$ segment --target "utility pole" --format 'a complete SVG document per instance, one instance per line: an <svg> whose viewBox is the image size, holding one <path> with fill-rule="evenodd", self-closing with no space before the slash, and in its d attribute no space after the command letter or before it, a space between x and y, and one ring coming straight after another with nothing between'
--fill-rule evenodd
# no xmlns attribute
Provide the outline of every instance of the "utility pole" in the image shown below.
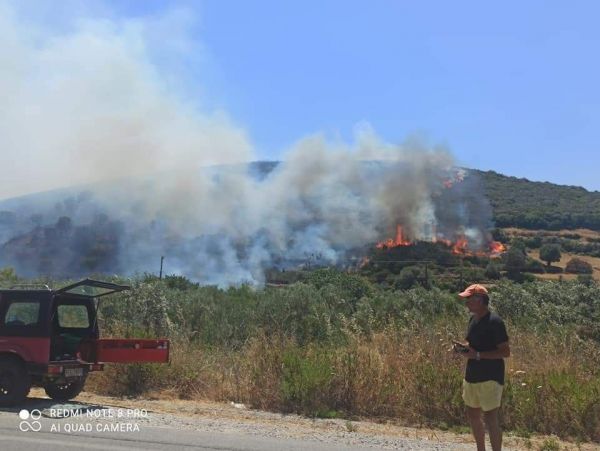
<svg viewBox="0 0 600 451"><path fill-rule="evenodd" d="M159 279L162 279L163 267L164 256L161 256L160 267Z"/></svg>

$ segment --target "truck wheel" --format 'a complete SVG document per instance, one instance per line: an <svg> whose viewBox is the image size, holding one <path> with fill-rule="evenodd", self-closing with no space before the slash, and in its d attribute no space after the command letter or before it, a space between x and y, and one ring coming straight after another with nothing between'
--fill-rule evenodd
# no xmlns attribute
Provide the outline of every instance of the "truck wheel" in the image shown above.
<svg viewBox="0 0 600 451"><path fill-rule="evenodd" d="M70 400L78 396L83 389L85 384L86 378L84 377L79 379L71 381L66 383L60 384L53 383L45 385L44 388L46 393L51 399L59 401L65 401Z"/></svg>
<svg viewBox="0 0 600 451"><path fill-rule="evenodd" d="M30 378L24 365L16 360L12 359L0 359L0 406L11 406L23 401L29 392L31 385Z"/></svg>

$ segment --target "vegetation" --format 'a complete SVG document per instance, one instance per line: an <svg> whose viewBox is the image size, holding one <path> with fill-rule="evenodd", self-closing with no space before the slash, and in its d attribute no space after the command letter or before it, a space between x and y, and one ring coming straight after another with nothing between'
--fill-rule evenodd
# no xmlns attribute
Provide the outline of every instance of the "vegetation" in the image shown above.
<svg viewBox="0 0 600 451"><path fill-rule="evenodd" d="M224 290L191 283L178 278L143 277L132 281L133 291L105 299L101 306L101 325L105 336L169 336L173 342L171 366L149 365L112 366L91 378L88 389L115 395L134 395L151 391L167 391L179 397L242 402L256 408L326 417L366 416L397 419L405 423L466 427L460 390L464 361L449 351L450 340L463 337L467 316L464 306L454 293L435 287L416 286L407 290L374 284L363 276L331 270L317 270L306 275L305 280L287 286L257 290L244 286ZM492 305L506 320L512 344L512 357L508 359L503 421L508 430L555 434L564 438L600 441L600 288L595 282L530 282L519 284L502 279L492 288Z"/></svg>
<svg viewBox="0 0 600 451"><path fill-rule="evenodd" d="M600 192L590 192L581 187L569 186L562 186L545 182L533 182L523 178L509 177L490 171L485 172L473 170L472 172L482 177L486 193L492 206L495 223L499 227L519 227L529 229L540 229L553 230L583 228L595 230L600 230Z"/></svg>
<svg viewBox="0 0 600 451"><path fill-rule="evenodd" d="M132 290L105 298L101 303L100 322L104 336L169 337L172 341L172 365L110 365L105 372L91 375L87 388L99 393L134 396L151 392L165 392L179 397L241 402L256 408L314 416L352 418L359 416L392 419L408 424L458 428L466 426L460 388L465 362L449 351L451 340L463 338L468 314L455 293L472 281L464 280L462 286L449 289L445 274L433 264L427 267L430 284L423 284L424 265L396 267L378 284L374 278L386 268L371 266L363 274L324 269L294 275L295 283L261 289L243 286L226 289L198 285L181 276L155 277L148 274L129 281L113 277L113 281L132 284ZM569 282L526 281L520 284L501 277L491 287L492 306L506 321L511 339L512 356L508 359L503 414L504 428L523 434L542 433L578 440L600 441L600 286L590 278ZM508 254L502 259L489 260L464 259L462 270L491 278L507 272ZM19 280L13 270L0 270L0 283L7 285ZM523 252L517 244L513 252L521 265ZM414 282L409 289L402 287L406 279ZM68 282L44 281L57 287Z"/></svg>
<svg viewBox="0 0 600 451"><path fill-rule="evenodd" d="M496 229L494 235L498 237L497 240L506 243L510 243L514 246L516 242L521 247L532 249L539 249L547 245L554 245L558 246L561 252L573 253L595 257L600 257L600 236L595 237L589 236L583 236L577 233L542 231L532 231L520 230L512 231L510 235L505 232L501 229Z"/></svg>
<svg viewBox="0 0 600 451"><path fill-rule="evenodd" d="M551 263L560 261L562 255L559 246L555 244L546 244L541 247L539 253L540 259L546 262L548 267L551 266Z"/></svg>
<svg viewBox="0 0 600 451"><path fill-rule="evenodd" d="M579 258L571 258L567 263L565 268L565 272L569 273L582 274L592 274L593 268L591 264Z"/></svg>
<svg viewBox="0 0 600 451"><path fill-rule="evenodd" d="M517 281L521 280L521 272L525 269L526 263L526 255L523 249L519 247L513 246L506 252L505 257L505 268L507 272L508 277L512 279Z"/></svg>

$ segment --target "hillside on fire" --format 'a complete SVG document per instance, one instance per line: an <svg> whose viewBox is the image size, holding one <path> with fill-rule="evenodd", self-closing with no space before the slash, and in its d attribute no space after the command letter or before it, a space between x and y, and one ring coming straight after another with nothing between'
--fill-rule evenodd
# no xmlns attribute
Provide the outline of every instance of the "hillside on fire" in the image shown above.
<svg viewBox="0 0 600 451"><path fill-rule="evenodd" d="M397 162L313 160L302 158L289 162L258 162L247 165L219 166L206 169L188 185L167 175L117 181L90 186L65 189L5 200L0 203L0 265L13 268L22 276L78 277L89 273L120 274L155 273L161 256L165 256L167 270L199 282L224 286L241 283L289 282L302 277L302 271L317 267L335 267L362 272L378 282L408 287L418 283L457 287L464 279L492 280L505 276L522 281L524 273L558 272L530 254L545 244L560 245L564 251L600 258L600 236L557 236L537 234L521 237L511 252L505 252L515 239L515 233L505 233L497 226L544 230L580 227L600 229L600 193L577 188L528 181L495 173L449 167L443 156L431 152L416 156L412 154Z"/></svg>

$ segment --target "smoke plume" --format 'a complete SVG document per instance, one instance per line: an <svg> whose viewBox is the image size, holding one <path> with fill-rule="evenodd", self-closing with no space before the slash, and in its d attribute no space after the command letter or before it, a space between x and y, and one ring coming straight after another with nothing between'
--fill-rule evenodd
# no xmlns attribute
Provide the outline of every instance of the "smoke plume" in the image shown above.
<svg viewBox="0 0 600 451"><path fill-rule="evenodd" d="M0 113L0 166L8 169L0 179L0 198L104 180L207 165L247 161L251 159L252 148L243 129L233 123L224 112L201 113L201 105L192 105L173 87L168 74L152 61L151 55L157 51L150 33L157 21L77 18L63 31L39 28L19 16L9 3L0 6L0 59L5 69L0 75L0 95L4 101ZM185 25L182 14L166 14L159 22L171 42L184 32L178 28Z"/></svg>
<svg viewBox="0 0 600 451"><path fill-rule="evenodd" d="M396 146L382 141L367 125L360 128L352 144L331 143L320 135L304 138L289 149L281 163L248 164L255 153L244 130L221 111L207 113L183 100L170 81L151 61L147 23L81 19L64 32L47 36L45 32L32 33L10 6L0 6L0 56L10 70L0 74L0 93L6 102L0 112L0 165L10 169L0 180L0 197L7 199L0 206L0 264L14 266L19 274L73 277L96 272L129 274L156 271L161 254L166 258L166 272L185 275L197 281L225 286L245 282L261 284L267 268L292 268L313 259L324 265L346 265L355 251L394 234L396 224L403 224L411 239L429 239L435 232L450 239L460 232L477 245L483 244L490 216L486 201L474 194L469 177L449 190L444 183L456 176L453 159L446 149L426 146L413 140ZM180 25L181 15L164 18L163 26ZM38 191L42 194L13 198Z"/></svg>

